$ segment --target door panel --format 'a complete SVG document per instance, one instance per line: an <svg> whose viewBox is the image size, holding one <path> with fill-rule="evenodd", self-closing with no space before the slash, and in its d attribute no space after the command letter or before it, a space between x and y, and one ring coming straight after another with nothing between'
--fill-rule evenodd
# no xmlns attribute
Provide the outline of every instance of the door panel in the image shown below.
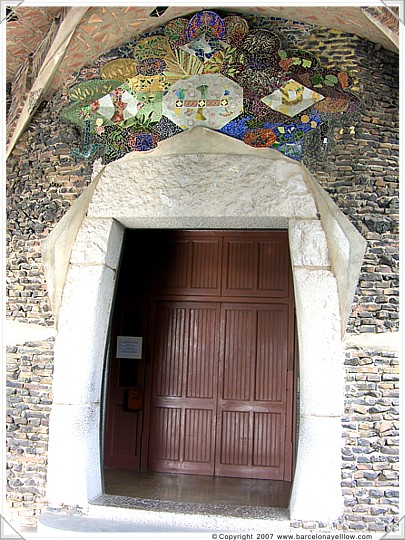
<svg viewBox="0 0 405 540"><path fill-rule="evenodd" d="M156 365L154 373L154 388L151 406L151 442L149 454L149 468L154 471L167 472L184 472L213 475L214 471L213 461L215 437L216 399L216 375L214 371L218 365L218 339L215 334L219 323L219 305L210 303L176 302L158 302L156 309L155 323Z"/></svg>
<svg viewBox="0 0 405 540"><path fill-rule="evenodd" d="M253 436L254 442L252 460L252 465L260 467L266 467L281 468L283 455L281 454L282 440L280 434L283 430L283 416L278 413L254 413L253 424Z"/></svg>
<svg viewBox="0 0 405 540"><path fill-rule="evenodd" d="M156 340L157 346L156 353L156 370L154 374L155 388L155 396L182 397L183 387L183 372L185 368L185 364L184 360L187 356L188 338L188 311L179 305L168 306L164 305L157 310L156 319L155 319L157 327Z"/></svg>
<svg viewBox="0 0 405 540"><path fill-rule="evenodd" d="M288 306L282 305L276 305L269 309L259 310L257 314L257 351L255 371L255 401L281 402L285 402L286 384L286 376L288 357L288 333L289 313Z"/></svg>
<svg viewBox="0 0 405 540"><path fill-rule="evenodd" d="M280 298L289 296L290 276L290 269L288 247L285 237L279 233L274 235L263 233L246 233L246 235L228 236L224 237L224 251L222 296L227 296Z"/></svg>
<svg viewBox="0 0 405 540"><path fill-rule="evenodd" d="M217 435L220 446L216 461L216 473L225 476L238 476L242 474L257 478L284 479L284 462L281 458L280 448L284 448L286 432L285 416L286 400L288 348L286 342L289 314L288 306L277 304L232 304L222 305L222 316L224 339L223 361L220 365L218 407L220 418Z"/></svg>
<svg viewBox="0 0 405 540"><path fill-rule="evenodd" d="M227 307L223 312L222 323L224 326L225 344L223 373L222 382L222 392L221 397L226 400L249 400L251 396L251 384L252 378L251 359L255 357L256 349L255 334L256 336L256 323L254 310L242 306L238 308Z"/></svg>
<svg viewBox="0 0 405 540"><path fill-rule="evenodd" d="M159 240L157 248L161 255L158 288L158 293L166 295L219 295L221 285L221 270L222 238L196 234L192 237L188 234L179 231L175 234L168 233Z"/></svg>

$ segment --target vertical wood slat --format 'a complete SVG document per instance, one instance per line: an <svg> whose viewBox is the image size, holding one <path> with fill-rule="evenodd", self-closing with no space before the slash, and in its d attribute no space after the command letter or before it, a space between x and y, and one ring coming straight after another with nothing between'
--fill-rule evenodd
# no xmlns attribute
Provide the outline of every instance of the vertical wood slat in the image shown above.
<svg viewBox="0 0 405 540"><path fill-rule="evenodd" d="M250 292L256 289L257 277L257 247L255 243L251 241L231 240L226 240L226 280L223 289L223 293L225 290L232 291L237 291L244 290Z"/></svg>
<svg viewBox="0 0 405 540"><path fill-rule="evenodd" d="M213 414L211 410L197 409L185 409L185 416L184 445L184 461L195 463L209 463L213 460L212 451L212 430Z"/></svg>
<svg viewBox="0 0 405 540"><path fill-rule="evenodd" d="M220 463L226 465L248 466L249 462L249 413L237 411L224 411L222 414L222 427L220 457Z"/></svg>
<svg viewBox="0 0 405 540"><path fill-rule="evenodd" d="M286 252L284 243L276 241L259 241L259 258L258 281L258 290L265 292L276 291L282 291L287 297L288 291L288 270L287 266L288 262L288 252Z"/></svg>
<svg viewBox="0 0 405 540"><path fill-rule="evenodd" d="M224 363L223 386L223 399L228 400L248 400L251 398L250 393L251 377L252 371L250 365L251 359L255 352L255 346L254 339L256 331L256 323L254 310L237 308L233 309L229 307L225 309L225 340Z"/></svg>
<svg viewBox="0 0 405 540"><path fill-rule="evenodd" d="M254 443L253 448L252 465L263 467L280 467L282 458L281 451L281 446L282 438L280 435L283 431L283 422L281 414L263 413L254 413L254 420L253 437Z"/></svg>
<svg viewBox="0 0 405 540"><path fill-rule="evenodd" d="M289 284L290 276L288 251L286 247L285 239L267 239L252 235L244 240L233 238L224 238L225 251L224 258L224 273L222 291L223 295L228 296L275 297L287 297L289 293Z"/></svg>
<svg viewBox="0 0 405 540"><path fill-rule="evenodd" d="M159 346L157 355L158 359L158 369L155 380L155 392L157 396L175 396L179 397L182 395L183 387L182 381L186 355L188 334L187 330L188 320L188 314L185 308L160 307L158 334L158 342Z"/></svg>
<svg viewBox="0 0 405 540"><path fill-rule="evenodd" d="M219 294L220 290L220 279L221 275L220 268L220 251L222 244L219 239L211 240L196 239L192 241L192 258L190 282L190 288L193 293L202 292L214 294Z"/></svg>
<svg viewBox="0 0 405 540"><path fill-rule="evenodd" d="M175 293L183 289L188 289L190 276L191 241L186 239L179 239L168 237L168 240L161 246L162 252L162 265L159 274L159 287L162 292L166 292Z"/></svg>
<svg viewBox="0 0 405 540"><path fill-rule="evenodd" d="M257 354L255 381L255 400L264 401L280 402L285 400L286 384L286 373L288 358L288 350L286 342L287 338L288 322L288 306L275 306L265 310L258 311Z"/></svg>
<svg viewBox="0 0 405 540"><path fill-rule="evenodd" d="M180 439L181 408L173 408L157 407L154 411L153 420L155 427L154 433L156 435L153 441L154 445L154 460L171 461L178 461L180 458L180 448L181 444Z"/></svg>
<svg viewBox="0 0 405 540"><path fill-rule="evenodd" d="M216 343L215 331L218 323L217 318L217 308L203 308L191 308L189 314L189 347L187 368L186 397L191 398L213 398L214 379L215 375Z"/></svg>

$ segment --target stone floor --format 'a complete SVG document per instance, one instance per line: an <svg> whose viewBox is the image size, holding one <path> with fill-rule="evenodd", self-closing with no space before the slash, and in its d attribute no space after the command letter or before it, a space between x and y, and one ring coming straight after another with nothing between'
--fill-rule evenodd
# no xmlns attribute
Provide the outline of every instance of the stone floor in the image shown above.
<svg viewBox="0 0 405 540"><path fill-rule="evenodd" d="M155 473L151 472L139 473L126 470L119 470L105 469L104 473L105 489L105 494L175 502L228 504L288 508L291 487L291 483L287 482L237 478Z"/></svg>
<svg viewBox="0 0 405 540"><path fill-rule="evenodd" d="M227 478L174 474L150 473L136 473L130 471L105 469L104 474L105 491L90 504L88 515L65 515L51 509L41 516L38 532L45 537L50 536L57 538L69 531L72 536L82 533L140 533L145 532L158 534L173 533L226 531L231 532L285 532L289 527L289 512L288 508L291 484L286 482L249 479Z"/></svg>

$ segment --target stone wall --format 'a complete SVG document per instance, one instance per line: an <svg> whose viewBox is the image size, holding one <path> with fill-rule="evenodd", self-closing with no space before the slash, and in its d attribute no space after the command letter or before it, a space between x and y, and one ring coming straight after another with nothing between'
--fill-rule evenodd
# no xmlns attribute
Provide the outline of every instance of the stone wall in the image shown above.
<svg viewBox="0 0 405 540"><path fill-rule="evenodd" d="M399 211L399 131L398 56L372 43L337 32L332 32L332 39L323 45L322 64L328 67L344 66L355 80L363 105L361 114L353 118L353 124L340 125L339 117L328 136L328 156L316 157L309 144L304 162L327 192L368 242L358 289L347 331L357 333L383 332L398 329L398 309ZM319 50L318 45L323 33L314 30L306 42L306 48L316 54Z"/></svg>
<svg viewBox="0 0 405 540"><path fill-rule="evenodd" d="M399 361L396 353L379 352L353 347L346 350L346 407L343 423L344 433L342 482L345 504L345 512L346 522L350 529L377 531L384 531L398 520L399 512Z"/></svg>
<svg viewBox="0 0 405 540"><path fill-rule="evenodd" d="M305 164L369 243L348 328L349 332L365 334L397 330L398 319L398 56L364 40L333 31L298 25L292 31L298 46L314 52L325 67L346 66L356 78L357 92L363 102L363 109L351 124L342 125L338 116L327 136L327 152L315 152L311 134L305 148ZM7 316L14 320L51 326L54 321L43 272L41 243L90 181L94 155L91 160L79 160L70 153L71 146L80 146L80 137L75 130L58 121L58 112L66 101L64 89L40 108L7 163ZM397 441L398 419L398 361L394 354L348 348L346 360L347 381L346 412L344 419L342 486L345 498L345 518L336 526L361 530L385 530L397 516L398 496L398 450ZM35 524L38 513L45 500L48 429L47 423L52 397L51 386L53 354L53 340L26 344L8 349L7 484L9 505L21 524ZM82 71L78 79L82 80L96 72L91 66ZM280 32L288 30L278 24Z"/></svg>
<svg viewBox="0 0 405 540"><path fill-rule="evenodd" d="M46 482L49 418L52 400L53 340L41 342L28 342L21 346L15 346L7 348L6 373L6 398L7 402L6 417L6 478L8 491L7 498L13 517L18 516L19 523L24 526L34 525L44 504Z"/></svg>

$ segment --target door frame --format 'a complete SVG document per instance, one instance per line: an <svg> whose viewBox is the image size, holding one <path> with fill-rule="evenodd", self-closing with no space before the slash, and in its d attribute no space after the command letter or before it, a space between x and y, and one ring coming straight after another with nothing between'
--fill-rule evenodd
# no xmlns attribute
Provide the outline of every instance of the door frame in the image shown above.
<svg viewBox="0 0 405 540"><path fill-rule="evenodd" d="M47 498L50 505L86 506L103 492L100 452L100 403L105 349L116 273L124 228L179 228L186 229L233 228L288 228L289 233L297 316L300 374L299 430L296 467L290 505L291 519L326 521L340 517L343 506L341 487L341 446L344 385L342 326L345 322L344 311L350 308L364 250L362 238L330 198L303 167L279 156L275 157L271 150L248 149L239 141L232 141L218 133L196 129L171 138L169 146L143 156L136 152L106 166L97 166L91 188L56 229L47 244L48 260L55 272L47 271L53 285L57 287L62 298L55 346L53 386L54 399L50 419L47 480ZM71 253L68 272L64 262L54 264L56 240L63 231L69 236ZM208 154L215 155L214 165L221 171L221 196L212 201L212 177L205 167ZM198 166L199 174L186 186L179 165L179 153L182 167L192 170ZM236 181L234 165L239 163L251 171L251 175L238 174ZM161 178L155 166L161 156L164 162L165 179ZM328 255L328 247L334 258L333 271ZM253 202L247 208L242 192ZM137 197L144 191L148 194L148 200ZM227 185L238 186L238 191L226 189ZM321 221L317 212L317 204L320 209ZM162 185L165 198L162 204Z"/></svg>

